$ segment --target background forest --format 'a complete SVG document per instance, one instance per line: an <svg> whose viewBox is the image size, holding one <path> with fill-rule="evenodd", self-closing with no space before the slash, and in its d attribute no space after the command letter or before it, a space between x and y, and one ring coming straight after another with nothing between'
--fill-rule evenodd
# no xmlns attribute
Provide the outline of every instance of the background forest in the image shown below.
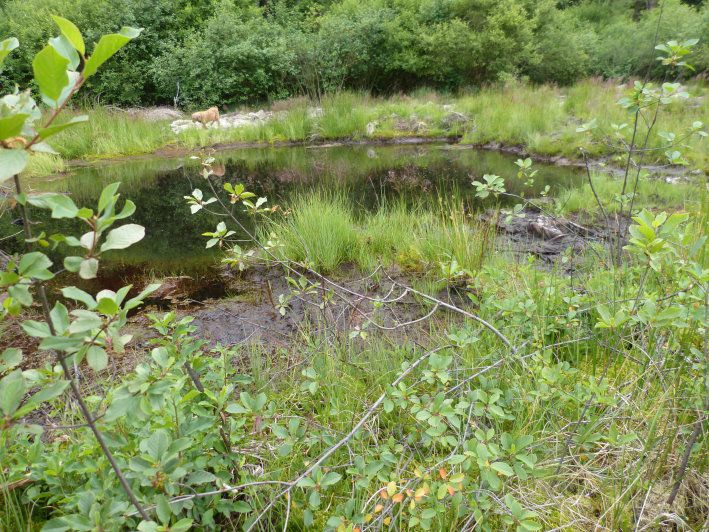
<svg viewBox="0 0 709 532"><path fill-rule="evenodd" d="M621 77L662 75L651 44L658 29L658 42L709 35L709 4L703 1L665 1L659 27L657 2L637 0L369 0L0 0L0 36L16 35L22 47L8 59L0 83L0 91L10 92L16 83L23 87L31 81L31 59L53 33L51 13L61 13L86 30L88 41L124 25L146 28L134 45L121 50L108 67L88 83L82 96L93 103L124 105L173 104L179 88L179 106L189 108L213 105L237 106L303 94L313 97L340 89L368 90L380 95L423 87L452 91L513 79L565 85L587 76ZM699 75L709 69L709 46L705 40L697 46L692 60Z"/></svg>

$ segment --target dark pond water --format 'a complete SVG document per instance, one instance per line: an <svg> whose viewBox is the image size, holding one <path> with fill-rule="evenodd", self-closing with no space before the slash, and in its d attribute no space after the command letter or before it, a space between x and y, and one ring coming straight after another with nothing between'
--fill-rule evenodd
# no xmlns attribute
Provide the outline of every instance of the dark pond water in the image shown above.
<svg viewBox="0 0 709 532"><path fill-rule="evenodd" d="M517 176L516 157L495 152L466 149L445 145L403 146L348 146L344 147L244 149L220 152L215 155L219 166L223 165L224 175L218 180L246 183L247 189L268 198L269 205L277 204L287 207L293 193L319 189L342 191L351 200L354 211L376 210L383 200L400 199L412 202L433 201L454 195L475 206L473 181L485 174L495 174L505 177L508 190L521 193L525 187ZM192 216L183 197L197 187L206 192L207 187L199 173L199 161L183 158L155 158L77 169L70 175L31 184L35 190L49 190L69 193L78 206L95 206L102 188L109 183L120 181L123 197L133 199L138 209L130 221L146 226L146 237L141 243L116 253L103 255L98 280L83 286L88 289L115 288L129 282L141 284L148 277L186 275L204 283L215 276L218 252L205 249L205 238L200 234L215 227L220 218L203 213ZM553 189L575 186L583 179L575 169L539 164L533 189L540 190L548 185ZM49 234L57 231L77 235L86 231L83 226L64 220L53 220L37 216L35 232L43 229ZM0 235L9 236L20 228L11 222L18 214L11 211L0 218ZM20 247L20 235L3 240L3 249L12 252ZM252 223L248 217L243 217L246 224Z"/></svg>

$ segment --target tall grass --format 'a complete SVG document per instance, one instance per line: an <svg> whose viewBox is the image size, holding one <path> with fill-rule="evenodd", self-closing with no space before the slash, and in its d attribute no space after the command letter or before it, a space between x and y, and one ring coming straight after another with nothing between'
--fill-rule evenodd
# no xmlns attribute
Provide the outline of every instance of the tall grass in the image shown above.
<svg viewBox="0 0 709 532"><path fill-rule="evenodd" d="M682 209L698 213L701 207L696 185L688 183L669 183L659 178L645 178L639 180L636 198L634 204L637 208L674 209ZM571 187L561 190L556 196L556 201L560 211L564 214L573 213L584 213L592 216L599 213L599 208L592 189L590 183L586 182L579 187ZM622 179L603 173L592 174L593 187L596 193L601 200L606 211L612 213L620 212L620 205L619 196L622 190Z"/></svg>
<svg viewBox="0 0 709 532"><path fill-rule="evenodd" d="M285 258L301 262L306 262L323 271L329 272L334 270L343 263L353 260L356 255L357 237L353 215L344 197L337 193L329 194L317 193L298 195L293 202L292 214L279 223L271 224L270 229L275 233L283 246L282 251Z"/></svg>
<svg viewBox="0 0 709 532"><path fill-rule="evenodd" d="M510 83L503 86L492 86L456 97L426 91L408 95L398 95L384 99L357 92L342 92L324 96L321 102L310 102L303 98L272 104L276 116L267 122L231 129L190 129L177 135L173 134L167 121L153 122L130 116L123 112L97 107L78 112L89 114L89 123L65 131L55 137L53 145L64 159L85 159L150 153L166 146L194 148L224 143L272 143L282 141L307 142L316 139L384 139L409 135L435 137L445 135L461 135L464 143L498 143L523 146L533 154L579 157L577 146L585 139L576 132L577 125L596 118L600 127L592 132L586 149L595 156L609 153L604 137L611 124L628 123L633 117L615 103L628 88L598 80L586 80L566 88ZM709 123L709 107L697 99L667 106L660 115L656 128L660 131L672 131L679 135L694 121ZM690 142L684 153L693 165L705 168L709 165L709 152L703 144ZM698 81L689 86L690 95L705 97L708 89ZM453 111L466 114L468 122L445 120ZM660 150L649 154L644 162L662 161L664 154ZM660 140L654 136L648 147L658 148ZM321 113L312 113L316 107L321 107ZM640 135L646 126L640 125ZM368 131L370 122L375 128Z"/></svg>
<svg viewBox="0 0 709 532"><path fill-rule="evenodd" d="M3 484L0 487L0 530L6 531L23 532L31 532L39 528L32 518L32 507L22 503L20 496L15 490L11 490L6 487L5 476L0 470L0 482ZM21 489L16 491L23 491Z"/></svg>
<svg viewBox="0 0 709 532"><path fill-rule="evenodd" d="M327 139L360 138L367 134L367 124L375 119L377 115L373 106L373 101L365 94L345 92L325 96L322 100L322 115L318 124L318 131L320 136Z"/></svg>
<svg viewBox="0 0 709 532"><path fill-rule="evenodd" d="M490 225L475 221L466 211L462 204L454 203L444 203L442 200L439 204L439 211L433 216L427 217L422 225L421 236L417 238L416 248L420 253L423 260L430 264L436 264L442 258L447 261L455 261L460 268L473 272L477 271L482 267L491 251L494 243L494 231Z"/></svg>
<svg viewBox="0 0 709 532"><path fill-rule="evenodd" d="M52 139L52 145L64 158L71 159L100 158L149 153L176 141L169 127L169 121L150 121L130 116L122 111L113 111L100 107L94 107L74 114L88 114L90 118L87 123L67 129Z"/></svg>
<svg viewBox="0 0 709 532"><path fill-rule="evenodd" d="M458 107L473 118L474 126L464 137L463 141L481 143L497 141L506 143L528 145L540 134L549 134L561 128L566 117L562 105L561 90L544 86L535 88L515 83L501 87L492 87L486 88L473 95L462 98L456 103Z"/></svg>
<svg viewBox="0 0 709 532"><path fill-rule="evenodd" d="M21 175L26 178L30 178L61 173L67 171L67 165L64 159L58 156L50 154L38 152L39 153L32 153L27 166Z"/></svg>
<svg viewBox="0 0 709 532"><path fill-rule="evenodd" d="M308 262L323 272L332 272L345 263L351 263L365 271L370 271L378 264L396 264L407 269L437 272L441 261L456 261L460 267L473 272L481 267L492 248L494 240L490 226L473 221L461 206L439 202L438 207L409 206L401 201L391 204L384 202L378 210L355 216L342 193L316 193L297 196L290 205L291 215L277 221L273 221L260 229L262 238L276 238L281 245L280 252L283 259Z"/></svg>

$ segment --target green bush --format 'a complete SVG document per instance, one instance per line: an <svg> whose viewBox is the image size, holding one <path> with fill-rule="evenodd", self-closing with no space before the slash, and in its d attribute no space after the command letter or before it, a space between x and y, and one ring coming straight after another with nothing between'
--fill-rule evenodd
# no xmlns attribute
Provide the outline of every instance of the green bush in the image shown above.
<svg viewBox="0 0 709 532"><path fill-rule="evenodd" d="M158 89L158 100L170 100L175 93L179 82L181 101L186 107L217 105L237 105L272 98L276 99L288 97L296 75L295 56L279 25L259 16L253 16L241 10L236 11L223 6L207 21L203 31L189 35L179 48L168 50L154 61L150 71Z"/></svg>
<svg viewBox="0 0 709 532"><path fill-rule="evenodd" d="M662 43L672 39L681 41L692 38L698 38L709 34L709 4L699 9L682 4L679 0L665 0L659 27L658 20L661 12L657 9L645 12L637 22L633 21L629 12L598 28L598 47L595 57L594 71L606 77L626 77L635 75L642 76L648 74L655 78L660 78L664 72L662 66L656 59L657 54L653 47L653 43ZM700 42L692 56L692 62L698 72L706 71L709 66L709 47L706 42ZM618 47L619 41L625 44Z"/></svg>
<svg viewBox="0 0 709 532"><path fill-rule="evenodd" d="M330 0L271 0L262 7L248 0L10 0L0 3L0 38L16 34L22 45L20 51L8 59L0 89L10 92L16 83L23 87L31 81L31 58L51 34L50 13L63 15L92 30L86 34L90 49L97 36L125 25L145 28L132 47L120 51L113 62L86 85L83 95L90 100L119 105L172 104L179 88L180 105L187 108L220 105L243 105L300 94L316 97L343 90L364 90L379 94L413 91L421 86L451 91L517 78L568 85L585 76L624 77L641 75L662 76L653 48L659 8L639 10L631 0ZM700 37L709 33L709 5L667 0L663 7L658 42ZM701 42L693 56L698 73L709 68L709 46Z"/></svg>

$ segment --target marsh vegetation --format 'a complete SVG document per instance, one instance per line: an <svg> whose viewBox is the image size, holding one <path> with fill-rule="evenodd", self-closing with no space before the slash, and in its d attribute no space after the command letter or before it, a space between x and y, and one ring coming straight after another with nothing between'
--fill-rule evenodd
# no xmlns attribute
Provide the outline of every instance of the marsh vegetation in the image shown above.
<svg viewBox="0 0 709 532"><path fill-rule="evenodd" d="M691 70L706 68L706 45L687 35L669 43L664 32L702 29L708 8L669 0L658 5L624 2L270 2L258 8L246 2L156 2L142 32L131 27L99 38L62 17L52 17L58 33L35 57L32 42L46 27L33 19L45 10L112 22L147 12L137 0L115 4L0 1L0 38L7 26L30 38L28 52L14 39L0 40L0 56L14 81L32 82L32 88L0 99L0 177L3 181L0 352L0 528L7 530L87 531L286 530L702 530L709 522L707 419L709 391L706 145L706 86ZM162 103L175 73L203 54L205 45L239 65L220 84L203 72L204 91L182 85L187 106L222 100L235 106L268 98L273 119L237 129L193 128L175 135L169 124L79 98L102 93L115 103ZM658 80L580 79L588 74L655 76ZM438 49L457 58L449 64L428 64L427 53ZM172 40L185 46L172 52L156 45L177 24ZM125 64L138 58L149 77L130 77ZM425 29L432 30L422 45L404 39ZM409 45L374 53L393 38ZM626 47L609 44L618 34L627 37ZM159 9L179 15L168 23Z"/></svg>

